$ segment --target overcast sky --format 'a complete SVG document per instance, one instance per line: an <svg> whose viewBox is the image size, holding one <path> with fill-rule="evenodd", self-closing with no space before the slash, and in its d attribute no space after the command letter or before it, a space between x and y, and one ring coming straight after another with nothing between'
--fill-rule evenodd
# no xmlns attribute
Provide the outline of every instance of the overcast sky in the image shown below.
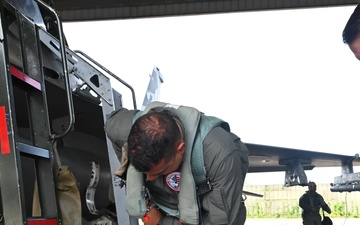
<svg viewBox="0 0 360 225"><path fill-rule="evenodd" d="M229 122L233 132L239 135L244 142L350 155L360 152L360 106L360 64L342 41L342 31L355 6L307 9L232 13L211 15L119 20L97 22L63 23L65 35L71 49L83 51L133 86L136 92L138 107L140 107L146 90L152 68L157 65L163 75L165 80L161 90L161 100L176 104L194 106L207 114L219 117ZM125 106L131 108L130 92L114 84L124 95ZM314 180L320 178L318 173L307 178Z"/></svg>

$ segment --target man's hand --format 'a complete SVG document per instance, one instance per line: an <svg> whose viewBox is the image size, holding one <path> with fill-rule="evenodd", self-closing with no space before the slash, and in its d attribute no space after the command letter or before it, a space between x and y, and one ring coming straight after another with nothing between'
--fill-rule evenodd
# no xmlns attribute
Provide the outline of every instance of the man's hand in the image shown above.
<svg viewBox="0 0 360 225"><path fill-rule="evenodd" d="M152 207L146 214L146 215L142 220L144 224L145 225L157 225L162 218L163 218L163 214L161 213L159 209Z"/></svg>
<svg viewBox="0 0 360 225"><path fill-rule="evenodd" d="M331 214L331 210L329 206L327 205L325 205L321 208L329 214Z"/></svg>

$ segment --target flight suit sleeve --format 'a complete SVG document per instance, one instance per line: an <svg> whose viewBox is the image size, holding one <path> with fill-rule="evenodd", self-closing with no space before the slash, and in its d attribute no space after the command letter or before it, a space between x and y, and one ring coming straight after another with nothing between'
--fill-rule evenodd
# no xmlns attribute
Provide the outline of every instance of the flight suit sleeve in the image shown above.
<svg viewBox="0 0 360 225"><path fill-rule="evenodd" d="M327 203L326 203L321 195L318 196L320 196L320 200L321 208L328 213L331 214L331 210Z"/></svg>
<svg viewBox="0 0 360 225"><path fill-rule="evenodd" d="M307 194L305 194L301 196L299 200L299 206L305 211L311 211L311 207L307 200L306 195Z"/></svg>
<svg viewBox="0 0 360 225"><path fill-rule="evenodd" d="M214 135L209 134L211 139L208 144L204 144L204 148L212 148L217 150L215 155L204 153L204 157L208 173L213 189L202 197L202 219L204 225L216 224L219 225L225 224L230 225L242 225L245 223L246 215L246 210L242 196L244 181L248 167L248 151L246 147L237 136L229 133L215 132Z"/></svg>

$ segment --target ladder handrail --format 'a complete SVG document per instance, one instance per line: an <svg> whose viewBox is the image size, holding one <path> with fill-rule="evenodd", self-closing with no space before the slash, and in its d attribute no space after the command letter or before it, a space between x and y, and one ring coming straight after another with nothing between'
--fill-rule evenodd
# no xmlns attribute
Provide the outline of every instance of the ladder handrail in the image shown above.
<svg viewBox="0 0 360 225"><path fill-rule="evenodd" d="M64 74L65 82L65 87L67 95L68 106L69 114L69 123L67 129L61 134L57 134L53 135L55 136L49 135L55 139L57 139L61 138L65 136L73 129L75 122L75 117L74 108L73 104L72 91L70 87L69 75L68 70L66 54L66 48L65 44L63 31L62 26L62 24L57 13L49 6L40 0L35 0L39 3L55 16L57 21L58 26L59 38L61 54L62 65Z"/></svg>
<svg viewBox="0 0 360 225"><path fill-rule="evenodd" d="M137 109L136 102L135 92L133 88L127 83L116 75L106 68L100 64L92 58L83 52L79 50L74 50L74 52L83 56L90 61L100 68L104 71L106 72L114 78L124 85L129 88L132 94L134 108L135 110Z"/></svg>

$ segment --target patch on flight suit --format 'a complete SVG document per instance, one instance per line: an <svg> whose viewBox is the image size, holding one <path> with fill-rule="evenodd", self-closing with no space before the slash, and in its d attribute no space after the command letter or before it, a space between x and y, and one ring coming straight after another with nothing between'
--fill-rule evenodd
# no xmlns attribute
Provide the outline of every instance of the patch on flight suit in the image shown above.
<svg viewBox="0 0 360 225"><path fill-rule="evenodd" d="M180 172L175 172L168 174L166 177L166 183L170 189L172 189L174 191L179 192L180 190Z"/></svg>

